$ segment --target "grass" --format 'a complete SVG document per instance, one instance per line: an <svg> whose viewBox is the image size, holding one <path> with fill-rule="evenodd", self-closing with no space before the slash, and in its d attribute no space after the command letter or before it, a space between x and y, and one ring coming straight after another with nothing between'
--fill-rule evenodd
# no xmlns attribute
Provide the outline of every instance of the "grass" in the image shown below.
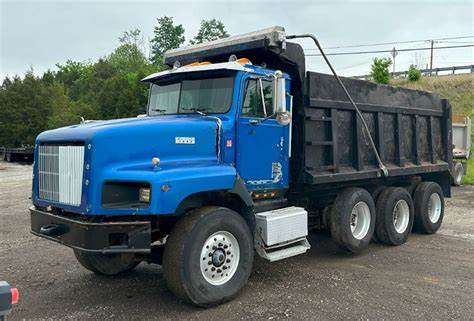
<svg viewBox="0 0 474 321"><path fill-rule="evenodd" d="M449 99L453 109L453 114L469 116L474 124L474 73L469 74L451 75L432 77L422 77L419 81L411 82L405 79L396 79L391 81L391 85L432 92L436 93L445 98ZM474 185L474 153L471 151L471 157L468 161L468 171L463 180L463 184L470 184ZM471 139L474 143L474 126L471 127Z"/></svg>
<svg viewBox="0 0 474 321"><path fill-rule="evenodd" d="M464 177L462 183L462 184L469 185L474 185L474 159L471 155L471 158L467 161L468 165L468 169L467 173Z"/></svg>

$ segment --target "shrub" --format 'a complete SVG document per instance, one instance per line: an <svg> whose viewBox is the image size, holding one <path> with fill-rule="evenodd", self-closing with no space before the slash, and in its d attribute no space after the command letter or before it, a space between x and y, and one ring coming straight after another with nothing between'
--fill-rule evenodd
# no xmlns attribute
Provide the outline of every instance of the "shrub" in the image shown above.
<svg viewBox="0 0 474 321"><path fill-rule="evenodd" d="M371 68L370 78L374 81L378 83L384 84L388 84L390 79L390 75L389 68L393 61L389 58L374 58Z"/></svg>
<svg viewBox="0 0 474 321"><path fill-rule="evenodd" d="M415 65L410 65L408 72L408 80L414 82L418 81L421 77L421 71L418 69L417 69Z"/></svg>

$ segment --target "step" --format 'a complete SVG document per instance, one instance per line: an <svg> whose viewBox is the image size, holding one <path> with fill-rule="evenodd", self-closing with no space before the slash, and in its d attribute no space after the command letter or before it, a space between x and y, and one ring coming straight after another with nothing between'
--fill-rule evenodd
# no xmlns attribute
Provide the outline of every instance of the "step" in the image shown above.
<svg viewBox="0 0 474 321"><path fill-rule="evenodd" d="M303 254L310 248L310 245L305 236L305 238L300 239L295 242L290 244L286 244L281 247L274 247L270 248L260 247L257 251L260 256L265 259L271 262L279 261L280 260L298 255Z"/></svg>

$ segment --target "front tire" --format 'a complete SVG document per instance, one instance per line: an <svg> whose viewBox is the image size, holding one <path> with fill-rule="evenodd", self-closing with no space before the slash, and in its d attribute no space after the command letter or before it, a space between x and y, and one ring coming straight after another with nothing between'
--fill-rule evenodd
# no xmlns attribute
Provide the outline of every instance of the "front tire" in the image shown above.
<svg viewBox="0 0 474 321"><path fill-rule="evenodd" d="M406 242L413 226L414 212L413 202L411 196L406 189L403 188L389 187L382 192L376 203L376 221L375 234L377 235L377 239L386 244L393 245L400 245Z"/></svg>
<svg viewBox="0 0 474 321"><path fill-rule="evenodd" d="M342 191L337 197L332 207L330 223L331 236L336 243L342 248L351 252L358 253L367 248L373 236L375 224L375 207L373 199L369 192L361 188L349 188Z"/></svg>
<svg viewBox="0 0 474 321"><path fill-rule="evenodd" d="M77 260L83 267L97 274L111 276L127 272L135 268L140 262L136 260L134 254L109 254L93 253L85 252L80 250L74 249L74 253Z"/></svg>
<svg viewBox="0 0 474 321"><path fill-rule="evenodd" d="M441 226L444 215L444 196L441 188L436 182L422 182L417 187L414 194L415 220L415 227L419 232L427 234L435 234Z"/></svg>
<svg viewBox="0 0 474 321"><path fill-rule="evenodd" d="M178 221L169 236L165 246L163 261L163 273L169 289L177 296L186 301L202 307L208 307L228 301L235 297L241 289L245 285L252 270L254 253L253 246L253 237L245 220L237 213L229 209L221 207L204 207L192 211Z"/></svg>

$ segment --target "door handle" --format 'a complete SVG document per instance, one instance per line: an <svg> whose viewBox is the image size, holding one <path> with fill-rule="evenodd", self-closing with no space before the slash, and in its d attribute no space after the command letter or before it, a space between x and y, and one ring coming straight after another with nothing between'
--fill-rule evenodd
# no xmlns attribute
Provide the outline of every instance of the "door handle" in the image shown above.
<svg viewBox="0 0 474 321"><path fill-rule="evenodd" d="M259 120L255 119L250 119L249 122L250 125L257 125L259 122Z"/></svg>

